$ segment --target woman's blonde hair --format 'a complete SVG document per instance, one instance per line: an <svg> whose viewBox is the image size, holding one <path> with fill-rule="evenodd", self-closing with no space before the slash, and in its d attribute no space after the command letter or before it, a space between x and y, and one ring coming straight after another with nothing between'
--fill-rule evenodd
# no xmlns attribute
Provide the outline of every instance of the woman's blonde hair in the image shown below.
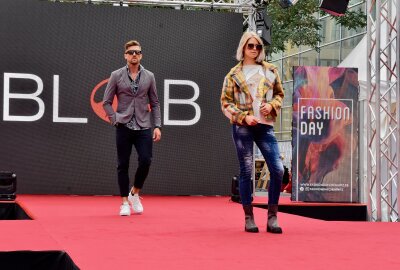
<svg viewBox="0 0 400 270"><path fill-rule="evenodd" d="M236 58L238 61L242 61L244 57L244 49L249 39L254 38L259 42L259 44L263 45L263 49L260 51L258 56L256 60L256 62L262 62L266 57L264 49L264 45L263 42L259 36L254 32L245 32L242 36L241 38L237 49Z"/></svg>

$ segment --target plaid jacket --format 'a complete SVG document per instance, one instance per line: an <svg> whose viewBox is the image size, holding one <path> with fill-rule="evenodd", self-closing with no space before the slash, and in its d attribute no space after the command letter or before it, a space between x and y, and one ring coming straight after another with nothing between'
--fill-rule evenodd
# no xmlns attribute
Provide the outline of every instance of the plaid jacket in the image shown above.
<svg viewBox="0 0 400 270"><path fill-rule="evenodd" d="M243 65L240 61L226 76L224 82L220 102L221 100L221 108L223 112L230 120L231 124L247 125L243 119L248 115L254 115L254 110L252 105L253 99L247 86L245 76L242 70ZM265 76L260 82L257 89L257 95L261 97L263 101L272 105L272 111L265 118L268 120L276 121L276 118L280 110L284 96L284 93L277 68L273 65L264 61L261 63L264 70ZM266 95L271 91L270 95ZM268 98L268 96L272 96L272 98Z"/></svg>

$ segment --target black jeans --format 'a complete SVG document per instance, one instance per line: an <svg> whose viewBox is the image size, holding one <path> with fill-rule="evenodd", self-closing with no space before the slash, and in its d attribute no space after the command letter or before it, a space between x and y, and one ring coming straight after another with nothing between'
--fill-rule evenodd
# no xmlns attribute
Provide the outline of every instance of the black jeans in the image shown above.
<svg viewBox="0 0 400 270"><path fill-rule="evenodd" d="M116 138L118 161L118 165L117 169L118 173L118 181L121 197L127 197L129 193L129 163L132 150L132 146L134 146L138 155L138 167L135 174L134 185L135 188L142 189L150 168L152 157L152 148L153 142L151 129L141 130L132 130L121 124L116 127Z"/></svg>

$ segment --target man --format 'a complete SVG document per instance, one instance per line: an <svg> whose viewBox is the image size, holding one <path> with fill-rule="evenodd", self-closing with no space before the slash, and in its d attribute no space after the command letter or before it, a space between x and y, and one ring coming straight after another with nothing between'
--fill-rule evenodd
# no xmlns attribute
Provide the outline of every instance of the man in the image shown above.
<svg viewBox="0 0 400 270"><path fill-rule="evenodd" d="M116 140L118 160L118 181L122 203L120 210L120 216L129 216L131 212L129 203L131 203L133 212L139 214L143 213L143 207L140 200L139 193L142 188L149 171L152 157L152 145L161 139L161 117L159 101L157 96L155 79L153 73L147 70L140 64L142 57L141 45L138 41L132 40L125 43L125 52L124 56L127 62L127 65L111 73L105 92L103 100L103 107L112 125L116 127ZM129 162L132 149L134 145L138 156L138 167L135 176L133 188L129 191ZM112 105L115 95L118 101L118 106L115 112ZM155 127L152 135L152 123Z"/></svg>

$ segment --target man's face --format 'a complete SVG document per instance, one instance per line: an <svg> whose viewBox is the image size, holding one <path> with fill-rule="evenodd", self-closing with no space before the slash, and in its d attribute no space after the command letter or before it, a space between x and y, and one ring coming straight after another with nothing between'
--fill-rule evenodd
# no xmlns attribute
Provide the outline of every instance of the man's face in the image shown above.
<svg viewBox="0 0 400 270"><path fill-rule="evenodd" d="M124 56L127 61L128 64L137 65L138 63L139 65L142 58L141 47L139 46L130 46L125 52Z"/></svg>

